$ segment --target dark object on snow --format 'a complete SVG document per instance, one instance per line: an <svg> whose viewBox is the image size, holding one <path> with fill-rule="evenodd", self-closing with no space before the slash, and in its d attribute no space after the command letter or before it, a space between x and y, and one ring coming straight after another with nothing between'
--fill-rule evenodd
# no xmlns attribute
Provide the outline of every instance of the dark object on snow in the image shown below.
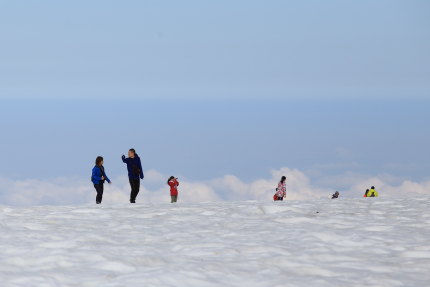
<svg viewBox="0 0 430 287"><path fill-rule="evenodd" d="M337 191L332 195L332 199L335 199L339 197L339 192Z"/></svg>
<svg viewBox="0 0 430 287"><path fill-rule="evenodd" d="M363 197L367 197L367 195L370 190L368 189L367 188Z"/></svg>

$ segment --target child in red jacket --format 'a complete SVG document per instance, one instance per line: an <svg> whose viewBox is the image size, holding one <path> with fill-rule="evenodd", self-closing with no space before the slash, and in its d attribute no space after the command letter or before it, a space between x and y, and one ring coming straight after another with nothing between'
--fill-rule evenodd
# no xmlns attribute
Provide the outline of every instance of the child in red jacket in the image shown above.
<svg viewBox="0 0 430 287"><path fill-rule="evenodd" d="M178 188L179 184L178 179L173 176L171 176L168 180L167 184L170 186L171 202L172 203L173 203L177 202L178 194Z"/></svg>

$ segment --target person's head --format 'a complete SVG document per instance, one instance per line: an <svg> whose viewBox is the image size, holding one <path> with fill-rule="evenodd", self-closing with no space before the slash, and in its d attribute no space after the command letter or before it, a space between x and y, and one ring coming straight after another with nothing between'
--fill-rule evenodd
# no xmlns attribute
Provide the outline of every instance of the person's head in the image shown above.
<svg viewBox="0 0 430 287"><path fill-rule="evenodd" d="M99 156L96 158L95 165L98 166L102 166L103 164L103 159L104 161L103 157Z"/></svg>
<svg viewBox="0 0 430 287"><path fill-rule="evenodd" d="M335 195L339 195L339 192L337 191L336 190Z"/></svg>
<svg viewBox="0 0 430 287"><path fill-rule="evenodd" d="M369 189L366 189L366 193L370 191Z"/></svg>
<svg viewBox="0 0 430 287"><path fill-rule="evenodd" d="M286 177L284 176L282 176L281 181L283 184L286 180Z"/></svg>
<svg viewBox="0 0 430 287"><path fill-rule="evenodd" d="M168 177L170 178L168 179L167 184L169 184L169 182L174 179L176 178L174 176L170 176L172 177Z"/></svg>
<svg viewBox="0 0 430 287"><path fill-rule="evenodd" d="M131 148L130 150L129 148L128 155L130 158L134 158L136 154L136 152L134 148Z"/></svg>
<svg viewBox="0 0 430 287"><path fill-rule="evenodd" d="M373 187L372 185L371 189L375 189L374 185Z"/></svg>

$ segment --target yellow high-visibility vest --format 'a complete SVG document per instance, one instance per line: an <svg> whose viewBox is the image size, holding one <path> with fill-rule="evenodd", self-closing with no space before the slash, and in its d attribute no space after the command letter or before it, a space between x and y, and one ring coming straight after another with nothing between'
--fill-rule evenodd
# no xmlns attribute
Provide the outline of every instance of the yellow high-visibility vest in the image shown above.
<svg viewBox="0 0 430 287"><path fill-rule="evenodd" d="M373 194L375 196L373 197L378 197L378 192L374 189L370 189L368 193L367 192L367 197L372 197Z"/></svg>

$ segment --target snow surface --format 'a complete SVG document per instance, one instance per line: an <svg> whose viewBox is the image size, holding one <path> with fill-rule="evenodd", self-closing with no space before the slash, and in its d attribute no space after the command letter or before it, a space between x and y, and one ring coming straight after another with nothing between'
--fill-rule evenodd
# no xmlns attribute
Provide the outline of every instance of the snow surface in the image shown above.
<svg viewBox="0 0 430 287"><path fill-rule="evenodd" d="M430 286L430 197L410 199L394 199L374 198L303 201L264 202L220 202L196 204L157 205L139 204L133 205L49 206L26 208L0 206L0 286L219 286Z"/></svg>

